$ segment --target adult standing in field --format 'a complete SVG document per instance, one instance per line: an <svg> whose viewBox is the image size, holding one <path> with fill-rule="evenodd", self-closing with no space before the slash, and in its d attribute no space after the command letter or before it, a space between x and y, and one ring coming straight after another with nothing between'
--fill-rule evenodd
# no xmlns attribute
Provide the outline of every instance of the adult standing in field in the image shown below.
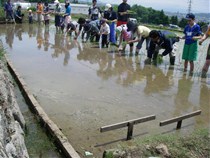
<svg viewBox="0 0 210 158"><path fill-rule="evenodd" d="M61 8L59 0L56 0L54 1L55 5L55 12L54 10L55 18L55 26L57 31L60 27L60 26L61 22L60 24L61 18L61 14L60 16L61 12L61 9L63 8Z"/></svg>
<svg viewBox="0 0 210 158"><path fill-rule="evenodd" d="M4 6L5 15L6 17L6 21L10 20L14 20L13 12L13 8L11 3L10 0L7 0L7 1Z"/></svg>
<svg viewBox="0 0 210 158"><path fill-rule="evenodd" d="M202 69L202 77L206 78L210 63L210 44L209 44L207 52L206 61ZM208 28L204 35L199 42L200 46L210 35L210 25L208 25Z"/></svg>
<svg viewBox="0 0 210 158"><path fill-rule="evenodd" d="M42 20L43 6L41 1L40 0L37 4L37 20L38 24L41 24Z"/></svg>
<svg viewBox="0 0 210 158"><path fill-rule="evenodd" d="M186 40L185 41L185 42L183 50L182 59L184 59L185 60L184 65L184 71L187 71L188 63L190 63L190 74L193 74L194 68L194 61L198 60L197 59L198 49L198 44L197 40L201 38L201 35L202 33L199 25L195 23L195 15L191 13L190 13L186 15L186 18L188 22L188 25L186 25L183 33L185 34L184 37L181 38Z"/></svg>
<svg viewBox="0 0 210 158"><path fill-rule="evenodd" d="M97 5L97 0L92 0L92 6L90 7L88 13L89 11L88 16L89 14L89 19L91 19L91 21L98 20L101 13L102 13L101 10Z"/></svg>
<svg viewBox="0 0 210 158"><path fill-rule="evenodd" d="M71 19L71 10L70 1L68 0L65 2L65 10L66 8L64 16L65 18L65 26L69 25L67 24L70 23Z"/></svg>
<svg viewBox="0 0 210 158"><path fill-rule="evenodd" d="M123 0L123 1L118 7L118 12L117 10L118 16L117 26L119 26L123 24L127 24L129 17L128 9L129 10L130 10L130 6L131 5L127 4L127 0Z"/></svg>
<svg viewBox="0 0 210 158"><path fill-rule="evenodd" d="M48 14L50 14L48 2L45 2L44 5L43 15L44 17L44 22L45 26L49 26L50 15Z"/></svg>
<svg viewBox="0 0 210 158"><path fill-rule="evenodd" d="M110 42L114 44L116 43L115 30L116 25L115 22L117 22L117 15L115 11L113 9L111 5L112 4L106 4L105 8L104 17L104 18L108 24L110 28L110 32L109 41Z"/></svg>

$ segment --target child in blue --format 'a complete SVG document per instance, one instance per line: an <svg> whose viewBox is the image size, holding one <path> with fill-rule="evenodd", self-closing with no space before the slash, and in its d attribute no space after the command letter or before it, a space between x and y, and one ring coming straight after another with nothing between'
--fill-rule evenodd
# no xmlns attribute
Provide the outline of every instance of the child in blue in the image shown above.
<svg viewBox="0 0 210 158"><path fill-rule="evenodd" d="M191 13L190 13L186 15L186 19L188 20L188 24L185 28L183 34L184 32L185 36L181 38L185 39L185 42L183 50L182 59L184 59L185 60L184 65L184 71L187 71L188 63L189 61L190 65L190 74L193 74L194 68L194 61L196 61L197 57L198 48L198 44L197 40L201 38L201 35L202 33L199 25L195 23L195 15Z"/></svg>

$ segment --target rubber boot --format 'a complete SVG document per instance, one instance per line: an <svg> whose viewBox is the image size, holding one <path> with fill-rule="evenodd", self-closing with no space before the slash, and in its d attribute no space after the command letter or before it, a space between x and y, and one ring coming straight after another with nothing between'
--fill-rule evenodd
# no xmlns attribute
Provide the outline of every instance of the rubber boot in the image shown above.
<svg viewBox="0 0 210 158"><path fill-rule="evenodd" d="M170 57L170 64L173 65L175 64L175 56L171 56L173 57Z"/></svg>

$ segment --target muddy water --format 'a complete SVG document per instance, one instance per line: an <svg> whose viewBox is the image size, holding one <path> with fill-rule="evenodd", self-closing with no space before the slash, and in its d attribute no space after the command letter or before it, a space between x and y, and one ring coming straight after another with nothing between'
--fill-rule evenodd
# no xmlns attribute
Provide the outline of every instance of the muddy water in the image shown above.
<svg viewBox="0 0 210 158"><path fill-rule="evenodd" d="M42 26L32 25L24 24L26 25L0 25L0 36L10 59L13 63L19 73L24 79L28 86L51 119L58 125L74 147L80 154L83 158L85 150L93 153L95 157L101 157L102 153L104 149L116 147L119 144L123 144L132 145L132 141L125 142L127 128L103 133L99 133L99 128L103 126L123 121L142 117L153 114L157 116L156 120L134 126L134 137L142 137L162 133L174 132L175 124L163 127L159 127L159 122L166 119L184 114L200 109L202 110L202 115L183 121L183 126L182 130L178 132L183 134L200 127L210 127L210 71L207 78L202 80L199 76L205 59L208 41L199 47L199 57L197 62L195 62L195 73L192 77L187 73L183 74L183 63L181 56L183 45L183 41L179 42L175 67L170 67L168 57L164 57L164 62L160 65L156 66L143 64L146 57L145 45L138 56L120 56L113 52L115 48L103 49L95 48L98 46L88 43L81 43L80 40L76 41L56 32L53 25L47 29Z"/></svg>

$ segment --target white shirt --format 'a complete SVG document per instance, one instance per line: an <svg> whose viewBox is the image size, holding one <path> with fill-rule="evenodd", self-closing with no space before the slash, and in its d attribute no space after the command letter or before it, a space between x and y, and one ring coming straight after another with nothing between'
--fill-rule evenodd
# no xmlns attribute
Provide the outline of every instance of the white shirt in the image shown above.
<svg viewBox="0 0 210 158"><path fill-rule="evenodd" d="M108 24L106 23L105 25L101 25L100 32L100 33L105 34L109 34L110 32L110 28Z"/></svg>

